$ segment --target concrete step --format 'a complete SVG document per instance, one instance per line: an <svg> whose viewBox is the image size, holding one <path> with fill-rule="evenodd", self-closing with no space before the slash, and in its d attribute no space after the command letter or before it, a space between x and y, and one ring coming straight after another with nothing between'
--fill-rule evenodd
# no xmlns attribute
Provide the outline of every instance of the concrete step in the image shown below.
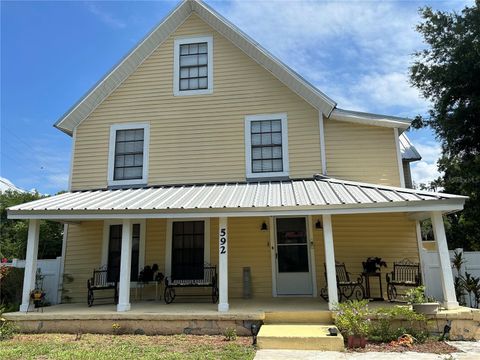
<svg viewBox="0 0 480 360"><path fill-rule="evenodd" d="M277 324L273 325L262 325L257 336L257 344L259 349L280 349L303 350L344 351L344 340L342 335L338 332L338 336L329 336L328 328L335 327L334 325L304 325L282 324Z"/></svg>
<svg viewBox="0 0 480 360"><path fill-rule="evenodd" d="M332 324L333 320L331 311L284 311L286 312L278 311L273 312L265 312L264 324L306 324L325 325Z"/></svg>

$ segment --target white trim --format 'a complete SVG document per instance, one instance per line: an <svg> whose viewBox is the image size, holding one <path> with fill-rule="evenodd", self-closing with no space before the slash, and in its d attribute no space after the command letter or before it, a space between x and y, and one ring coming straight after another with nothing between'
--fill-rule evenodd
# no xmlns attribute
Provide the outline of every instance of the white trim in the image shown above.
<svg viewBox="0 0 480 360"><path fill-rule="evenodd" d="M218 310L220 312L225 312L229 310L228 285L228 258L229 254L228 245L229 240L228 221L228 217L219 217L219 230L218 237L219 249L218 247L219 255L218 261L219 263L219 275L218 285L219 289Z"/></svg>
<svg viewBox="0 0 480 360"><path fill-rule="evenodd" d="M65 262L66 254L66 250L68 235L69 224L64 223L63 229L62 246L61 258L60 265L59 278L58 297L57 302L61 304L62 298L63 289L64 277Z"/></svg>
<svg viewBox="0 0 480 360"><path fill-rule="evenodd" d="M132 242L132 219L124 219L122 223L121 257L120 268L120 274L118 287L119 287L117 310L117 312L129 311L131 306L130 303L130 289L131 264Z"/></svg>
<svg viewBox="0 0 480 360"><path fill-rule="evenodd" d="M405 186L405 174L404 176L402 157L400 147L399 130L398 128L394 128L394 138L396 150L397 163L399 172L400 182L400 187L404 188Z"/></svg>
<svg viewBox="0 0 480 360"><path fill-rule="evenodd" d="M319 113L319 129L320 149L322 171L322 175L327 175L327 170L326 149L325 140L324 121L323 114L320 110Z"/></svg>
<svg viewBox="0 0 480 360"><path fill-rule="evenodd" d="M440 275L443 294L444 306L448 309L454 309L459 307L459 305L456 296L453 277L449 252L444 226L443 218L441 212L432 212L431 215L432 228L434 233L434 237L436 242L440 268Z"/></svg>
<svg viewBox="0 0 480 360"><path fill-rule="evenodd" d="M173 222L192 221L204 221L204 262L210 263L210 249L211 245L210 232L210 218L201 217L189 218L180 218L173 219L167 219L166 233L165 264L165 276L171 276L172 254L172 232Z"/></svg>
<svg viewBox="0 0 480 360"><path fill-rule="evenodd" d="M30 220L28 226L27 247L25 265L24 278L22 294L22 302L20 306L20 312L27 312L29 307L30 301L30 292L35 288L36 284L35 282L36 278L37 266L38 248L39 242L40 222L37 220Z"/></svg>
<svg viewBox="0 0 480 360"><path fill-rule="evenodd" d="M115 124L111 125L110 130L109 150L108 161L108 176L107 178L109 186L126 185L130 185L147 184L148 182L149 149L150 129L150 123L129 123ZM116 137L116 130L132 130L135 129L144 129L144 139L142 179L126 180L114 180L115 147Z"/></svg>
<svg viewBox="0 0 480 360"><path fill-rule="evenodd" d="M174 96L202 95L209 94L213 93L213 35L206 35L204 36L191 36L179 37L175 38L174 43L174 65L173 88L173 92ZM207 42L207 77L208 85L207 89L189 90L180 91L179 87L179 51L180 45L185 44L204 43L202 42Z"/></svg>
<svg viewBox="0 0 480 360"><path fill-rule="evenodd" d="M334 108L329 117L334 120L376 126L395 128L399 128L403 130L407 129L411 125L411 120L407 118L403 118L385 115L353 111L336 108Z"/></svg>
<svg viewBox="0 0 480 360"><path fill-rule="evenodd" d="M328 298L329 298L328 305L329 310L333 310L337 306L338 302L337 280L336 276L335 255L334 248L333 231L332 220L331 215L323 215L323 232L324 238L325 258Z"/></svg>
<svg viewBox="0 0 480 360"><path fill-rule="evenodd" d="M312 287L313 297L317 297L318 293L317 292L317 279L316 270L315 251L312 216L308 214L307 219L307 230L308 236L307 241L309 242L310 254L311 271L312 279Z"/></svg>
<svg viewBox="0 0 480 360"><path fill-rule="evenodd" d="M123 221L119 219L120 220L104 220L103 231L102 245L101 262L100 266L107 266L108 264L109 233L111 225L123 225ZM138 266L140 271L144 268L145 264L145 253L146 231L146 219L137 219L131 218L131 225L132 227L131 232L133 235L133 224L140 224L139 255L139 261ZM136 284L136 280L130 283Z"/></svg>
<svg viewBox="0 0 480 360"><path fill-rule="evenodd" d="M76 127L73 131L72 142L71 150L70 165L69 174L68 187L68 191L70 191L72 190L73 170L74 162L74 158L76 142L76 134L77 132Z"/></svg>
<svg viewBox="0 0 480 360"><path fill-rule="evenodd" d="M269 244L271 251L271 261L272 283L272 294L273 298L278 296L277 292L276 271L276 258L275 254L276 250L275 249L276 245L275 240L275 221L273 216L271 216L267 219L269 219Z"/></svg>
<svg viewBox="0 0 480 360"><path fill-rule="evenodd" d="M273 114L265 114L249 115L245 116L244 137L245 135L245 152L246 174L246 179L262 178L285 177L289 177L288 138L288 128L287 113L277 113ZM283 172L254 173L252 172L251 161L251 137L250 130L252 121L261 121L264 120L281 120L282 134L282 150Z"/></svg>

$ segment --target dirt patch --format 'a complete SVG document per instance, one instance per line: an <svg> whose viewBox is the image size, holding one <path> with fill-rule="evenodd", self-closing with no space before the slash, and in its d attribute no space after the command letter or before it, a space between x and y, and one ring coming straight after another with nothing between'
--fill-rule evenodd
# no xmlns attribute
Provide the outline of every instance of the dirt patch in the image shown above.
<svg viewBox="0 0 480 360"><path fill-rule="evenodd" d="M423 353L448 354L460 351L459 350L443 341L433 340L428 340L423 343L414 344L410 347L398 345L393 345L389 343L367 343L366 349L349 349L346 351L353 352L407 352L407 351Z"/></svg>

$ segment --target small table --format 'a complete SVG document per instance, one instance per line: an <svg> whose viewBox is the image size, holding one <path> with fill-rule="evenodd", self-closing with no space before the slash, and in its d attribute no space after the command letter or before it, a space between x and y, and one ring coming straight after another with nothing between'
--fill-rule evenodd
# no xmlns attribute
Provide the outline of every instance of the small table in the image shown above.
<svg viewBox="0 0 480 360"><path fill-rule="evenodd" d="M365 280L366 298L375 301L384 301L383 294L382 283L381 276L381 272L367 273L369 272L364 272L363 271L362 276ZM371 289L370 278L378 278L379 285L380 295L379 297L372 297L371 294Z"/></svg>

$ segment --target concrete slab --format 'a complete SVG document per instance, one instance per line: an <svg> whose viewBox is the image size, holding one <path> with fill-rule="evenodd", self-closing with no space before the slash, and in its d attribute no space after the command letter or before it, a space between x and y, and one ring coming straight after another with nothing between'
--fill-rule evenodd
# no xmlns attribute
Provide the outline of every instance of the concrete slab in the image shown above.
<svg viewBox="0 0 480 360"><path fill-rule="evenodd" d="M343 337L340 333L338 336L329 336L328 328L335 326L331 325L308 325L279 324L275 325L264 325L261 327L257 337L257 344L260 349L294 349L313 350L336 351L342 351L344 348L344 342Z"/></svg>

